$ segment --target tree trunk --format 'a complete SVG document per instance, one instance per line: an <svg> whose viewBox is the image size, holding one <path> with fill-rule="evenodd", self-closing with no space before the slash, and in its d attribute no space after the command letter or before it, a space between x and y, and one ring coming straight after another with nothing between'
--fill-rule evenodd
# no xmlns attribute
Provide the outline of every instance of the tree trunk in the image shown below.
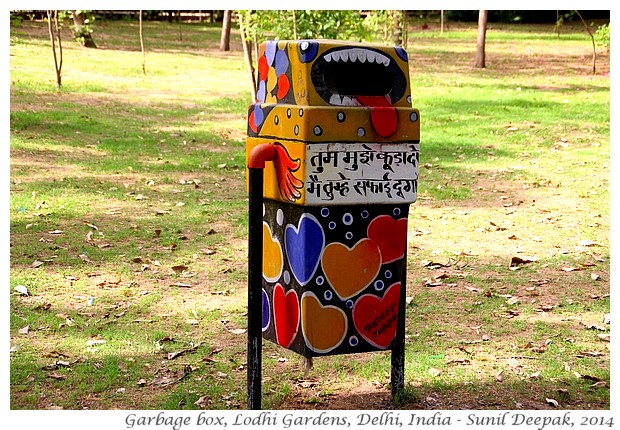
<svg viewBox="0 0 620 430"><path fill-rule="evenodd" d="M444 10L441 10L440 13L440 35L443 35L444 31Z"/></svg>
<svg viewBox="0 0 620 430"><path fill-rule="evenodd" d="M145 53L143 37L143 27L142 14L142 10L140 10L139 13L139 34L140 42L142 57L142 66L143 74L145 74L146 76L145 61Z"/></svg>
<svg viewBox="0 0 620 430"><path fill-rule="evenodd" d="M220 51L230 51L230 40L231 28L232 10L224 10L222 25L220 44Z"/></svg>
<svg viewBox="0 0 620 430"><path fill-rule="evenodd" d="M485 57L485 46L486 34L488 15L488 10L480 10L479 13L478 27L477 46L476 52L475 67L480 68L486 68Z"/></svg>
<svg viewBox="0 0 620 430"><path fill-rule="evenodd" d="M58 21L58 11L47 10L48 26L52 48L55 68L57 87L60 88L62 84L62 78L61 74L62 66L62 48L60 35ZM56 49L56 39L58 42L59 53L57 56Z"/></svg>
<svg viewBox="0 0 620 430"><path fill-rule="evenodd" d="M574 10L579 17L586 30L590 36L592 43L592 74L596 74L596 61L597 57L596 50L596 45L593 33L592 32L589 28L586 22L578 10Z"/></svg>
<svg viewBox="0 0 620 430"><path fill-rule="evenodd" d="M183 41L182 30L182 23L180 11L178 9L176 18L179 24L179 40L182 41Z"/></svg>
<svg viewBox="0 0 620 430"><path fill-rule="evenodd" d="M392 18L392 42L394 46L402 46L402 36L400 15L400 11L394 10L390 11Z"/></svg>
<svg viewBox="0 0 620 430"><path fill-rule="evenodd" d="M256 90L256 80L255 71L252 58L252 42L249 38L246 32L247 30L244 24L243 13L238 13L241 39L244 52L244 56L248 70L251 80L251 88L252 102L255 102L257 97Z"/></svg>
<svg viewBox="0 0 620 430"><path fill-rule="evenodd" d="M73 19L74 25L73 33L75 38L85 47L90 48L96 48L96 45L94 41L86 23L86 17L82 11L77 11L73 10L75 11L71 11Z"/></svg>
<svg viewBox="0 0 620 430"><path fill-rule="evenodd" d="M408 26L407 11L402 9L401 14L402 18L401 22L402 28L402 47L406 50L408 47Z"/></svg>

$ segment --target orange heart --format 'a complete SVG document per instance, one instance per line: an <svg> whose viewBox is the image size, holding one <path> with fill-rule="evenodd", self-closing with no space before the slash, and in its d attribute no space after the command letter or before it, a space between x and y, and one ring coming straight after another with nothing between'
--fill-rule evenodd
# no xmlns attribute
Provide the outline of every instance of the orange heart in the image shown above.
<svg viewBox="0 0 620 430"><path fill-rule="evenodd" d="M277 239L273 237L269 225L265 222L263 222L263 264L262 268L263 276L268 282L274 282L278 280L283 270L283 254L281 245Z"/></svg>
<svg viewBox="0 0 620 430"><path fill-rule="evenodd" d="M359 240L351 249L340 243L330 243L324 250L321 262L323 270L327 279L338 295L343 301L354 296L368 286L375 278L379 272L382 263L380 249L376 242L370 239L366 238Z"/></svg>
<svg viewBox="0 0 620 430"><path fill-rule="evenodd" d="M347 320L346 315L342 309L329 305L324 307L312 292L307 291L302 295L301 306L301 320L302 332L307 345L311 349L315 352L320 353L326 353L337 347L342 342L346 335L347 329Z"/></svg>

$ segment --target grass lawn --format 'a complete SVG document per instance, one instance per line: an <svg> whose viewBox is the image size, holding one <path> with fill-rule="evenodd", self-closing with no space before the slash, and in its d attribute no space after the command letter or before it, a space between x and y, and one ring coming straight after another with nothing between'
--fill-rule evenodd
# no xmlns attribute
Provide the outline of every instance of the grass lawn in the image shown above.
<svg viewBox="0 0 620 430"><path fill-rule="evenodd" d="M244 409L246 404L247 198L245 188L245 128L250 85L237 32L230 52L220 52L218 25L145 22L146 74L143 74L137 22L96 22L97 49L80 48L64 30L63 88L57 91L46 23L26 21L10 30L10 403L11 409ZM411 24L408 49L414 107L420 109L422 129L419 195L409 214L405 369L406 395L397 407L405 409L610 409L610 325L603 322L610 309L610 105L609 54L599 53L597 74L590 74L591 43L583 28L566 26L559 38L550 26L491 25L487 37L487 69L473 69L476 26L453 25L442 36L433 25L427 29ZM391 409L389 352L345 355L317 359L306 374L302 357L266 341L263 347L263 408L268 409Z"/></svg>

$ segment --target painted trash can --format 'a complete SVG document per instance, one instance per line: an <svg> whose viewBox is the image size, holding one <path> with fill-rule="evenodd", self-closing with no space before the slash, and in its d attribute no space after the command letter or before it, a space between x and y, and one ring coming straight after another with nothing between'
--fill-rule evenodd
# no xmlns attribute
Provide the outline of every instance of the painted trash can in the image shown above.
<svg viewBox="0 0 620 430"><path fill-rule="evenodd" d="M268 41L260 46L258 64L257 101L249 107L246 152L265 142L274 146L274 162L265 164L263 194L262 332L264 338L307 357L396 349L404 351L404 317L408 206L416 200L419 156L420 123L418 110L412 108L407 53L402 48L324 40Z"/></svg>

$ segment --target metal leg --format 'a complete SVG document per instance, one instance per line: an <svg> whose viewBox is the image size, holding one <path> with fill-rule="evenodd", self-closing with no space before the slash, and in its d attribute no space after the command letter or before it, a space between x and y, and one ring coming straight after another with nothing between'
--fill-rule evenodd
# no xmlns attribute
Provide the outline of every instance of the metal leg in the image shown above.
<svg viewBox="0 0 620 430"><path fill-rule="evenodd" d="M247 409L256 410L261 409L261 381L262 351L262 272L263 250L262 224L263 212L262 208L263 190L263 168L249 168L249 224L248 247L249 252L248 275L248 336L247 359Z"/></svg>
<svg viewBox="0 0 620 430"><path fill-rule="evenodd" d="M405 318L406 296L407 247L405 245L405 252L403 258L399 304L399 310L397 322L397 326L391 358L391 374L392 400L394 401L396 396L404 391L404 376L405 354Z"/></svg>

